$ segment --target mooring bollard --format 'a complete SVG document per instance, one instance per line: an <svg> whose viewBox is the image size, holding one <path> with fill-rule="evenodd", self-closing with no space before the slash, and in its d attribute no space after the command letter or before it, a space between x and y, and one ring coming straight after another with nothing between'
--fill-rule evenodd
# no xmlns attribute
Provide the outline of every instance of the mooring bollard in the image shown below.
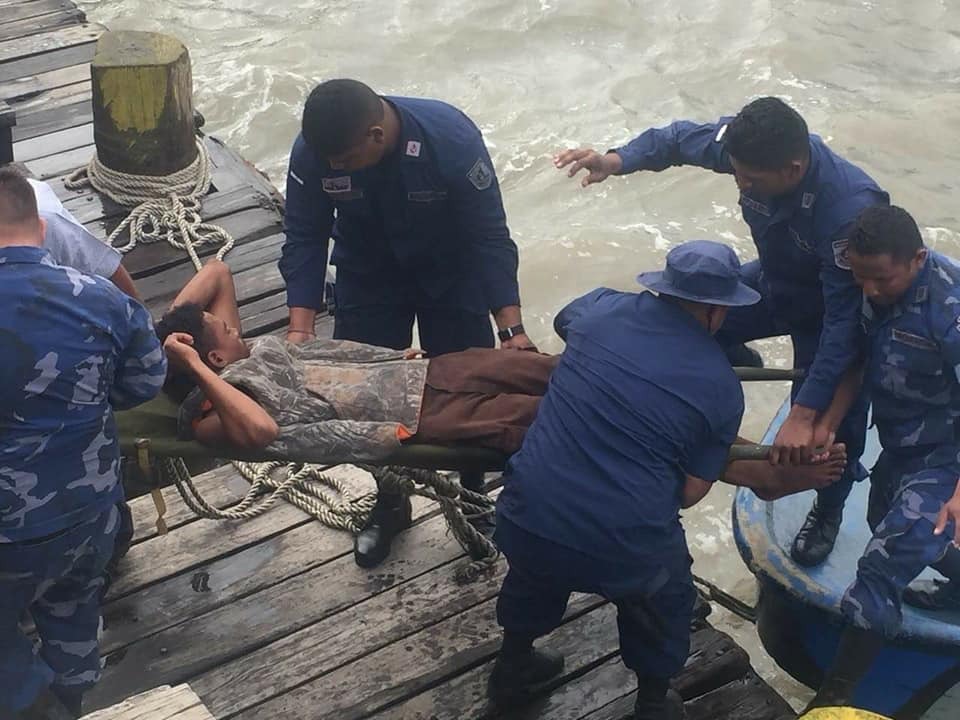
<svg viewBox="0 0 960 720"><path fill-rule="evenodd" d="M189 166L196 158L197 153L192 93L192 74L188 50L178 39L163 34L137 31L107 31L99 38L91 68L94 137L100 162L112 170L135 175L168 175Z"/></svg>

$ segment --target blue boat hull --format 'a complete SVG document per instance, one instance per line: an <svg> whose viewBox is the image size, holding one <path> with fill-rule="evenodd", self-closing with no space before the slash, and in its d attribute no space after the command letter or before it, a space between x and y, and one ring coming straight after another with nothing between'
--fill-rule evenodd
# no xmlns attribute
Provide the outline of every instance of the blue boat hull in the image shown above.
<svg viewBox="0 0 960 720"><path fill-rule="evenodd" d="M870 535L865 519L868 482L858 484L848 501L837 547L825 564L815 568L801 568L789 558L789 547L813 500L813 493L805 493L770 503L759 500L752 492L740 490L735 497L733 512L734 536L741 556L758 579L760 590L758 605L758 632L765 649L787 673L810 687L817 687L835 654L840 632L840 598L855 576L856 563ZM896 642L889 644L859 688L854 705L900 719L960 717L960 710L943 715L929 709L945 692L960 687L960 613L928 613L905 607L903 629ZM863 462L869 468L880 451L872 435ZM765 442L769 442L785 416L787 406L783 407L772 425Z"/></svg>

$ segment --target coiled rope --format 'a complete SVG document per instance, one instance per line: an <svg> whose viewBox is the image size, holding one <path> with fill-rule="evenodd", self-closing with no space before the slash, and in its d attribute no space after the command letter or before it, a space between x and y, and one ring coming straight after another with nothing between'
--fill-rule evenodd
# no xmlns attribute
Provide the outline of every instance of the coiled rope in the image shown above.
<svg viewBox="0 0 960 720"><path fill-rule="evenodd" d="M123 207L132 208L131 212L109 236L105 242L122 253L128 252L138 245L166 241L173 247L187 252L197 271L203 266L196 249L200 246L221 243L216 259L222 259L235 243L233 238L223 227L201 221L201 201L211 187L212 173L209 153L201 140L197 138L197 157L189 166L168 175L154 176L122 173L102 165L96 152L87 165L70 175L65 182L66 188L77 189L90 185ZM125 245L116 246L116 241L125 230L129 230L129 238Z"/></svg>

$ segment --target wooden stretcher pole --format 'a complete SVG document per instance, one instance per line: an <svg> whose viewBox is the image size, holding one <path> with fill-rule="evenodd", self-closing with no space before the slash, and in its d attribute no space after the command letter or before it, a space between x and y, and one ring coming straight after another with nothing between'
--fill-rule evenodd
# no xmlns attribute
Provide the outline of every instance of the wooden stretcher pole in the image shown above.
<svg viewBox="0 0 960 720"><path fill-rule="evenodd" d="M167 508L158 480L157 473L150 450L150 440L145 438L138 438L135 443L138 467L143 476L144 481L149 484L151 497L154 503L157 513L156 529L159 535L167 534L168 528L164 518Z"/></svg>

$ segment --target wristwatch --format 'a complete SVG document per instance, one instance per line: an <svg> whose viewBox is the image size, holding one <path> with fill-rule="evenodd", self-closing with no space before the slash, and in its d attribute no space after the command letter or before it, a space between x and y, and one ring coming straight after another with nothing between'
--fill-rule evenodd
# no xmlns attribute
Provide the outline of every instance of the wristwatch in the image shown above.
<svg viewBox="0 0 960 720"><path fill-rule="evenodd" d="M523 324L518 324L498 331L498 338L502 341L506 341L520 334L525 334L525 330Z"/></svg>

